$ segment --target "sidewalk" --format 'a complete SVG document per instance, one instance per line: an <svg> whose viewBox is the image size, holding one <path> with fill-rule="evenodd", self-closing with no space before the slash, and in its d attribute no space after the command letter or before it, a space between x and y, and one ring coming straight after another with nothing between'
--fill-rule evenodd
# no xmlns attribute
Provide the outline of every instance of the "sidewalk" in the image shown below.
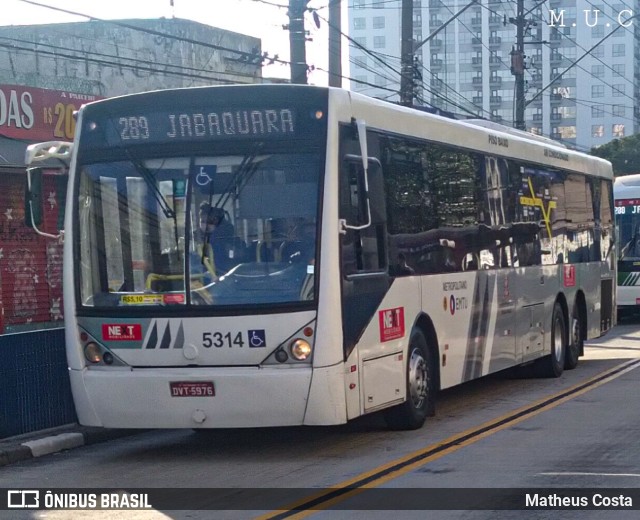
<svg viewBox="0 0 640 520"><path fill-rule="evenodd" d="M110 429L86 427L75 424L69 424L63 426L34 432L4 439L0 439L0 467L25 460L81 446L94 444L140 433L148 430L128 429Z"/></svg>

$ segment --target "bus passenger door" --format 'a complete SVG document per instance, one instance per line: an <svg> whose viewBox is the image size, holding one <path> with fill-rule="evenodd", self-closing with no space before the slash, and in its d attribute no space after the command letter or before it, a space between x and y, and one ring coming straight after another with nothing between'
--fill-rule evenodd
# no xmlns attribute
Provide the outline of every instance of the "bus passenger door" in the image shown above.
<svg viewBox="0 0 640 520"><path fill-rule="evenodd" d="M390 285L387 262L386 229L386 216L381 165L376 159L369 159L368 180L369 205L366 200L362 157L346 155L341 165L340 180L340 217L349 227L343 228L341 238L342 304L343 338L344 357L346 361L358 344L359 376L360 383L363 387L360 394L365 401L363 406L365 411L404 397L404 366L397 349L380 342L378 320L378 314L383 298L387 295ZM371 219L370 225L366 226L368 219L368 206L370 207Z"/></svg>

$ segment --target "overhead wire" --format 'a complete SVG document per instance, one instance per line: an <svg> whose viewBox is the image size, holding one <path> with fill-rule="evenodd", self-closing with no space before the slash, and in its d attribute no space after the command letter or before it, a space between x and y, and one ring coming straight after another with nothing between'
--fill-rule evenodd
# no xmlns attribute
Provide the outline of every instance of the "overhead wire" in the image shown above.
<svg viewBox="0 0 640 520"><path fill-rule="evenodd" d="M29 50L35 53L42 53L41 48L45 48L70 52L78 52L83 54L76 59L84 61L87 56L94 56L102 58L107 58L132 62L130 68L134 68L132 64L141 64L148 65L150 61L126 56L109 54L96 51L89 51L85 49L77 49L60 45L56 45L10 37L0 35L0 41L4 41L14 42L27 45L32 45L35 47ZM203 67L193 67L168 63L157 63L162 67L169 67L188 72L204 72ZM249 78L255 77L252 74L239 72L211 71L216 74L231 76L243 76ZM116 67L125 65L124 63L114 62L112 66ZM157 74L163 74L165 71L158 69ZM25 51L25 48L15 46L20 49Z"/></svg>
<svg viewBox="0 0 640 520"><path fill-rule="evenodd" d="M82 17L125 28L153 35L204 47L236 54L246 59L255 58L255 55L249 52L222 46L160 31L117 20L109 20L78 12L53 6L32 0L18 0L18 1L64 13ZM267 53L265 59L279 63L290 65L291 61L282 60L276 57L268 57Z"/></svg>

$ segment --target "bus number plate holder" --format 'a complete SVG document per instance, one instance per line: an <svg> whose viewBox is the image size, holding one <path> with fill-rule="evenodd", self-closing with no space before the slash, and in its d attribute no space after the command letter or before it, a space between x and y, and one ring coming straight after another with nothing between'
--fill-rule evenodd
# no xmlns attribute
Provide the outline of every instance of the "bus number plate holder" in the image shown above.
<svg viewBox="0 0 640 520"><path fill-rule="evenodd" d="M207 381L209 382L170 382L171 397L211 397L215 396L215 390L213 382Z"/></svg>

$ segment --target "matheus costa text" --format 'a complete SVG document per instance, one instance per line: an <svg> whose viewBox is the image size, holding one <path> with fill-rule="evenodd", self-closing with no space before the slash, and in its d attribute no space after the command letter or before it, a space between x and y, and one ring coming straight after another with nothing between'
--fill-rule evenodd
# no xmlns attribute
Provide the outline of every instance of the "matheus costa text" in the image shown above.
<svg viewBox="0 0 640 520"><path fill-rule="evenodd" d="M632 507L633 503L632 498L621 494L617 496L607 496L597 493L590 496L562 496L554 494L546 495L532 494L526 493L525 507L616 507Z"/></svg>

